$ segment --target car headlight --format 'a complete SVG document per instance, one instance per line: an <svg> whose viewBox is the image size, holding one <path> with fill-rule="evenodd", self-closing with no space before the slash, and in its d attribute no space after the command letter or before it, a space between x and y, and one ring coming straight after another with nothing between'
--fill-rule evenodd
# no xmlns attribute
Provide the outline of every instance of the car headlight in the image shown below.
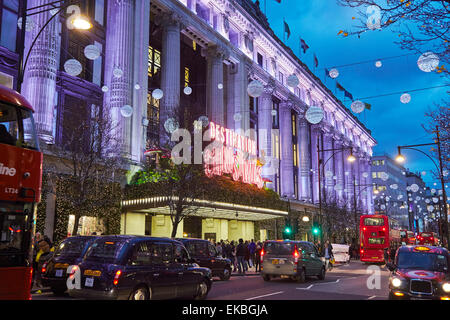
<svg viewBox="0 0 450 320"><path fill-rule="evenodd" d="M448 282L446 282L442 284L442 288L444 292L450 292L450 283Z"/></svg>
<svg viewBox="0 0 450 320"><path fill-rule="evenodd" d="M394 277L394 279L393 277L391 281L392 285L392 286L396 287L400 287L402 284L402 280L400 278Z"/></svg>

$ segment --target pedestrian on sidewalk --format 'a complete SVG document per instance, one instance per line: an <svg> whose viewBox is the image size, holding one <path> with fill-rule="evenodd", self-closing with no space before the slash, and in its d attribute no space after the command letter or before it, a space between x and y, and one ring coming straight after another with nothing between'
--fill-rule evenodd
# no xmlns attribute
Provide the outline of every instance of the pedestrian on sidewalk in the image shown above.
<svg viewBox="0 0 450 320"><path fill-rule="evenodd" d="M230 244L230 258L233 268L233 272L236 272L237 268L236 253L236 248L234 244L234 240L232 240Z"/></svg>
<svg viewBox="0 0 450 320"><path fill-rule="evenodd" d="M259 272L261 271L261 260L260 262L261 256L262 246L261 242L258 242L256 246L255 257L255 272ZM259 271L258 270L259 267Z"/></svg>
<svg viewBox="0 0 450 320"><path fill-rule="evenodd" d="M332 265L330 262L330 261L333 257L332 249L332 245L330 243L328 239L325 243L324 248L324 254L326 265L326 270L330 270L332 269Z"/></svg>
<svg viewBox="0 0 450 320"><path fill-rule="evenodd" d="M246 248L244 242L242 238L240 238L239 241L239 243L236 248L236 255L238 268L238 272L241 274L245 274L245 262Z"/></svg>
<svg viewBox="0 0 450 320"><path fill-rule="evenodd" d="M44 239L40 240L38 244L39 248L39 250L36 256L37 269L36 274L35 283L38 288L42 288L41 277L41 271L43 264L49 260L52 256L55 249L52 245L51 240L46 236L44 236Z"/></svg>
<svg viewBox="0 0 450 320"><path fill-rule="evenodd" d="M256 262L255 261L256 243L255 244L254 239L251 239L251 241L248 246L249 252L249 259L250 265L255 265Z"/></svg>

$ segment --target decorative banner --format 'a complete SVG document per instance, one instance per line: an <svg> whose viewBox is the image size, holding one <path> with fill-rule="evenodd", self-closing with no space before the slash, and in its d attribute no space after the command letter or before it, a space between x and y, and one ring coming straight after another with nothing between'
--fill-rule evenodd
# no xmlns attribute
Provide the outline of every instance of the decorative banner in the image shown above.
<svg viewBox="0 0 450 320"><path fill-rule="evenodd" d="M413 184L410 186L410 190L413 192L415 192L419 191L419 186L417 184Z"/></svg>
<svg viewBox="0 0 450 320"><path fill-rule="evenodd" d="M255 98L261 96L262 92L263 94L264 87L262 83L258 80L253 80L248 84L247 91L248 95Z"/></svg>
<svg viewBox="0 0 450 320"><path fill-rule="evenodd" d="M216 175L231 174L234 181L242 180L244 183L257 185L260 189L264 186L264 182L261 176L262 171L262 167L257 165L257 150L256 141L236 133L234 130L228 129L210 121L210 132L211 140L215 142L204 150L205 174L209 177ZM255 158L245 157L247 153Z"/></svg>
<svg viewBox="0 0 450 320"><path fill-rule="evenodd" d="M158 100L162 98L163 96L163 91L160 89L156 89L152 91L152 96L153 98Z"/></svg>
<svg viewBox="0 0 450 320"><path fill-rule="evenodd" d="M78 60L74 59L70 59L66 61L64 65L64 69L69 75L74 76L78 76L82 71L82 66L80 62Z"/></svg>
<svg viewBox="0 0 450 320"><path fill-rule="evenodd" d="M101 51L99 47L95 45L89 45L85 47L84 52L85 57L90 60L96 60L101 55Z"/></svg>
<svg viewBox="0 0 450 320"><path fill-rule="evenodd" d="M165 130L169 133L171 134L180 127L179 126L178 121L173 118L169 118L165 121L164 126Z"/></svg>
<svg viewBox="0 0 450 320"><path fill-rule="evenodd" d="M431 72L435 70L438 66L440 61L438 56L432 52L426 52L419 57L417 62L419 69L425 72Z"/></svg>
<svg viewBox="0 0 450 320"><path fill-rule="evenodd" d="M133 113L133 108L129 105L125 105L121 107L120 110L121 115L126 118L131 117L131 116Z"/></svg>
<svg viewBox="0 0 450 320"><path fill-rule="evenodd" d="M305 113L305 117L308 122L312 124L317 124L321 122L324 117L324 112L322 108L320 107L314 106L310 106Z"/></svg>
<svg viewBox="0 0 450 320"><path fill-rule="evenodd" d="M334 79L338 77L339 76L339 72L338 69L334 68L329 71L329 76Z"/></svg>
<svg viewBox="0 0 450 320"><path fill-rule="evenodd" d="M406 93L405 93L401 95L400 100L403 104L406 104L410 102L411 101L411 97L410 94Z"/></svg>
<svg viewBox="0 0 450 320"><path fill-rule="evenodd" d="M287 81L288 86L293 87L297 87L299 84L300 83L298 78L295 74L291 74L293 75L288 76Z"/></svg>
<svg viewBox="0 0 450 320"><path fill-rule="evenodd" d="M376 61L375 65L378 69L379 68L382 66L382 62L380 61Z"/></svg>
<svg viewBox="0 0 450 320"><path fill-rule="evenodd" d="M351 105L351 109L353 112L358 114L359 113L363 112L365 109L365 105L362 101L356 100Z"/></svg>
<svg viewBox="0 0 450 320"><path fill-rule="evenodd" d="M190 95L192 92L192 88L188 86L184 88L183 91L185 95Z"/></svg>

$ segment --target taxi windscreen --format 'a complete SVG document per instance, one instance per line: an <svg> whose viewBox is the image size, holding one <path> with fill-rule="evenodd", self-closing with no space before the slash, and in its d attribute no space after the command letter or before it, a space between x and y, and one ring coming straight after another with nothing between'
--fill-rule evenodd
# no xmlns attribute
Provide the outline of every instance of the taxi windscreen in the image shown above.
<svg viewBox="0 0 450 320"><path fill-rule="evenodd" d="M397 267L401 269L420 269L432 271L440 271L444 268L448 268L447 257L443 255L439 254L424 252L399 252L398 255Z"/></svg>
<svg viewBox="0 0 450 320"><path fill-rule="evenodd" d="M64 255L76 256L80 256L82 252L84 247L88 241L87 239L70 239L61 243L55 253L55 257L61 256Z"/></svg>
<svg viewBox="0 0 450 320"><path fill-rule="evenodd" d="M294 251L295 245L294 243L273 242L268 242L264 244L264 250L266 254L285 255L290 255Z"/></svg>
<svg viewBox="0 0 450 320"><path fill-rule="evenodd" d="M112 263L116 261L120 254L122 248L125 243L120 241L110 241L101 239L103 240L98 240L93 243L89 248L84 257L87 260L105 263Z"/></svg>

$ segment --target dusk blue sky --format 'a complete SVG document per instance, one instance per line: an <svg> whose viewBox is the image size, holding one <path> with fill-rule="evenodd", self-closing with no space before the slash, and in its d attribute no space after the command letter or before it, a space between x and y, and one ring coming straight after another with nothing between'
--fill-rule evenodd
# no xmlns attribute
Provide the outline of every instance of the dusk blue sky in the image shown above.
<svg viewBox="0 0 450 320"><path fill-rule="evenodd" d="M399 36L390 29L364 32L361 37L337 35L340 30L354 31L357 23L352 17L359 17L356 9L339 6L335 0L282 0L280 4L273 0L260 0L262 12L266 5L269 22L276 35L283 40L283 19L288 23L291 33L289 39L285 42L304 63L314 72L314 52L320 62L315 74L335 93L335 80L325 77L324 67L328 68L370 60L370 62L347 67L338 68L340 74L337 80L355 99L444 85L446 81L443 77L435 72L427 73L420 70L417 65L417 60L420 55L413 52L400 49L400 46L394 43ZM372 109L363 111L358 117L371 132L378 144L374 149L374 155L387 154L395 158L398 145L406 145L432 142L432 137L423 130L422 126L426 121L424 113L433 107L433 102L440 102L447 95L448 87L415 92L411 92L411 102L407 104L400 103L400 94L361 100L372 105ZM415 172L427 171L424 179L430 187L435 181L431 177L431 171L435 168L431 160L418 152L405 150L407 160L406 167ZM299 52L299 37L305 40L310 48L305 54ZM338 90L335 95L349 108L351 103L349 99L344 100L343 92ZM375 68L375 60L382 60L382 68ZM400 58L383 60L383 59L400 55L408 55ZM429 146L421 149L429 153Z"/></svg>

